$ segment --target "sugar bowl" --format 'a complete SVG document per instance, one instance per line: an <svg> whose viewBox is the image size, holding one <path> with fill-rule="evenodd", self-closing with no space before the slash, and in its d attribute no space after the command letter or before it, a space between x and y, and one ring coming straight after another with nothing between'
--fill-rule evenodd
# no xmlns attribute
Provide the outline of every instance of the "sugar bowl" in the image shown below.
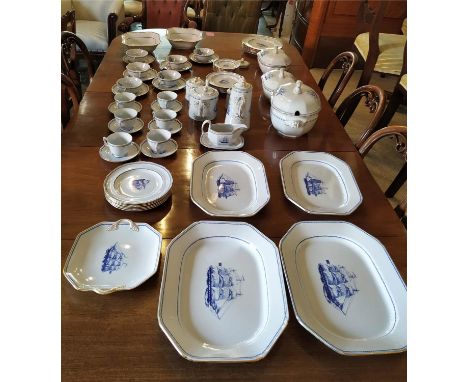
<svg viewBox="0 0 468 382"><path fill-rule="evenodd" d="M270 100L271 97L278 88L280 86L287 83L294 82L295 80L294 76L290 73L284 70L284 68L272 70L265 73L261 76L263 92L266 97Z"/></svg>
<svg viewBox="0 0 468 382"><path fill-rule="evenodd" d="M257 59L259 64L259 66L263 73L265 73L271 70L283 68L287 68L291 64L291 60L283 50L276 47L274 48L270 48L261 50L257 55Z"/></svg>
<svg viewBox="0 0 468 382"><path fill-rule="evenodd" d="M217 109L217 105L219 94L218 90L214 89L215 88L209 86L209 82L207 79L204 85L198 86L192 89L190 93L189 104L189 117L194 120L201 121L208 120L212 120L216 118Z"/></svg>

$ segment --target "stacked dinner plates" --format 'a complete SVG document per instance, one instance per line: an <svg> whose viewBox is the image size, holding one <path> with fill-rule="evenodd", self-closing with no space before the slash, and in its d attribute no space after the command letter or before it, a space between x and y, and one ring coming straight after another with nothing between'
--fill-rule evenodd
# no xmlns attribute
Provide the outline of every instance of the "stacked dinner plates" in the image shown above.
<svg viewBox="0 0 468 382"><path fill-rule="evenodd" d="M103 185L105 198L110 204L116 208L127 211L142 211L151 209L157 207L166 201L170 197L173 180L170 172L163 166L150 162L139 161L122 165L110 172L106 177Z"/></svg>

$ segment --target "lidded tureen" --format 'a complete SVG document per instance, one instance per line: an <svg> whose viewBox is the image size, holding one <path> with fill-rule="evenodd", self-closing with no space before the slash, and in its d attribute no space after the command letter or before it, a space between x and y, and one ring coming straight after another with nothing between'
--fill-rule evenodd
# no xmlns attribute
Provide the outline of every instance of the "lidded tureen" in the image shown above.
<svg viewBox="0 0 468 382"><path fill-rule="evenodd" d="M289 137L299 137L309 132L315 124L321 109L321 103L318 95L312 88L302 83L299 79L298 81L281 85L271 97L271 105L270 114L273 127L277 129L280 134Z"/></svg>
<svg viewBox="0 0 468 382"><path fill-rule="evenodd" d="M194 87L191 91L189 101L189 118L200 121L208 120L212 120L216 118L217 106L218 99L219 93L215 88L209 86L209 80L207 79L204 85Z"/></svg>
<svg viewBox="0 0 468 382"><path fill-rule="evenodd" d="M287 68L291 64L291 60L283 50L277 47L273 47L275 48L270 48L261 50L257 55L257 59L261 70L264 73L274 69Z"/></svg>
<svg viewBox="0 0 468 382"><path fill-rule="evenodd" d="M268 99L272 98L271 97L278 88L280 86L287 83L294 82L295 80L294 76L290 73L284 70L284 67L279 69L275 69L263 74L261 77L262 81L263 92Z"/></svg>

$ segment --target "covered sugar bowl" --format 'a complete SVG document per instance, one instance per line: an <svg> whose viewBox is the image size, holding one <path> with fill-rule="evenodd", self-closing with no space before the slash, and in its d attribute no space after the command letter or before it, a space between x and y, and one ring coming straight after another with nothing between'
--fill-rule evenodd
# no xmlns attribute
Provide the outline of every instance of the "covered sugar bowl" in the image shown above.
<svg viewBox="0 0 468 382"><path fill-rule="evenodd" d="M263 74L261 77L262 81L262 86L264 95L270 100L272 95L278 88L280 86L287 83L294 82L295 80L294 76L290 73L281 68L282 69L275 69Z"/></svg>
<svg viewBox="0 0 468 382"><path fill-rule="evenodd" d="M272 126L281 134L285 136L295 138L303 135L309 132L315 124L321 109L321 103L318 95L312 88L302 83L299 79L298 81L281 85L271 97L271 107L270 111Z"/></svg>
<svg viewBox="0 0 468 382"><path fill-rule="evenodd" d="M217 105L219 94L218 90L214 89L215 88L209 86L209 82L210 81L206 80L205 84L200 86L195 87L191 90L190 94L189 103L189 117L194 120L201 121L208 120L212 120L216 118L217 109Z"/></svg>
<svg viewBox="0 0 468 382"><path fill-rule="evenodd" d="M273 47L275 48L270 48L261 50L257 55L257 59L261 70L265 73L271 70L283 68L287 68L291 64L291 60L283 50L277 47Z"/></svg>

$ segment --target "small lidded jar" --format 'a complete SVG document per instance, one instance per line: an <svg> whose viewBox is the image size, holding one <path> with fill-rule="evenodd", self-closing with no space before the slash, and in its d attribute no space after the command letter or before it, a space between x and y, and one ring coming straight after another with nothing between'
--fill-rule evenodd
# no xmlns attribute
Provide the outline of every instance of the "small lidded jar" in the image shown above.
<svg viewBox="0 0 468 382"><path fill-rule="evenodd" d="M219 92L214 88L209 86L209 82L207 79L204 85L194 87L190 93L189 104L189 117L194 120L200 121L209 120L213 120L216 118L218 97L219 97Z"/></svg>
<svg viewBox="0 0 468 382"><path fill-rule="evenodd" d="M257 55L257 59L260 67L263 73L276 69L284 68L285 70L291 64L291 60L283 50L277 47L273 47L275 48L270 48L261 50Z"/></svg>
<svg viewBox="0 0 468 382"><path fill-rule="evenodd" d="M185 96L185 98L188 102L189 101L191 92L195 87L204 85L204 81L199 77L192 77L186 81L186 85L185 90L186 91Z"/></svg>
<svg viewBox="0 0 468 382"><path fill-rule="evenodd" d="M284 67L279 69L275 69L263 74L261 77L262 81L262 86L264 94L270 101L271 97L278 88L280 86L287 83L294 82L295 80L294 76L290 73L284 70Z"/></svg>

